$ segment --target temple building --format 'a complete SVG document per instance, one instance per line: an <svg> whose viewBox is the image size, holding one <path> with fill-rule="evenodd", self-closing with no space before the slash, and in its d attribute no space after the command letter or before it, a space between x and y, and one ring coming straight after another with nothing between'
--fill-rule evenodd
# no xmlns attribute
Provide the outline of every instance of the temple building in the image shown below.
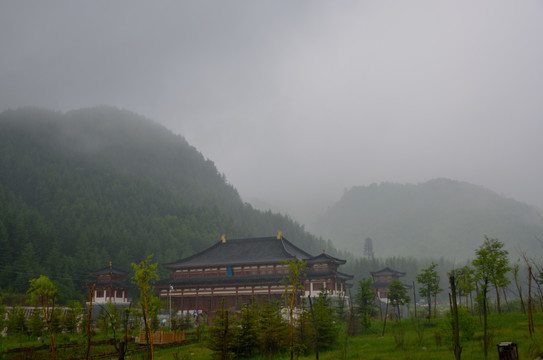
<svg viewBox="0 0 543 360"><path fill-rule="evenodd" d="M389 286L392 281L397 280L401 277L405 276L406 274L405 272L401 272L390 268L387 266L380 270L371 273L373 280L373 287L375 288L378 299L385 302L388 298Z"/></svg>
<svg viewBox="0 0 543 360"><path fill-rule="evenodd" d="M108 266L102 269L91 272L91 275L96 276L95 286L93 298L93 304L105 304L109 302L118 305L129 305L128 291L132 286L124 282L124 279L129 273L125 271L113 268L111 261Z"/></svg>
<svg viewBox="0 0 543 360"><path fill-rule="evenodd" d="M171 299L173 308L193 314L204 312L212 316L224 298L228 309L239 309L240 306L253 300L258 301L262 299L281 300L285 292L285 284L281 282L288 274L288 266L282 262L293 260L304 261L306 265L302 280L304 291L299 292L298 299L302 296L317 296L324 291L333 297L345 297L346 281L353 279L352 275L345 274L338 271L340 265L345 264L345 260L338 259L325 253L313 256L297 247L279 233L277 236L239 239L227 239L223 236L221 240L209 248L192 256L161 266L173 272L173 278L160 281L156 286L162 299Z"/></svg>

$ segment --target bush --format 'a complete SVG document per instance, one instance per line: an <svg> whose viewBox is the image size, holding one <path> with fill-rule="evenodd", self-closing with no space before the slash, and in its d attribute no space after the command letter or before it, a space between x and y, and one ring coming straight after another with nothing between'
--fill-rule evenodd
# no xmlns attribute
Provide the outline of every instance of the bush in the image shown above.
<svg viewBox="0 0 543 360"><path fill-rule="evenodd" d="M468 310L463 307L458 307L458 317L459 323L460 341L467 341L472 340L477 329L477 321L471 314ZM454 339L453 324L453 319L452 315L449 311L447 314L447 321L442 324L443 329L442 333L444 338L443 340L447 343L452 344Z"/></svg>
<svg viewBox="0 0 543 360"><path fill-rule="evenodd" d="M260 317L258 327L258 332L259 348L261 353L268 356L274 355L288 348L289 344L288 337L288 325L283 318L281 314L281 309L279 304L274 302L263 304L260 311Z"/></svg>
<svg viewBox="0 0 543 360"><path fill-rule="evenodd" d="M41 311L37 308L32 311L32 314L29 320L29 329L32 335L36 337L43 335L45 324L41 315Z"/></svg>
<svg viewBox="0 0 543 360"><path fill-rule="evenodd" d="M314 317L315 327L317 331L318 343L319 349L326 349L331 347L336 344L339 333L339 329L337 320L335 317L332 305L332 299L326 294L321 293L318 298L315 299L313 304L314 312Z"/></svg>
<svg viewBox="0 0 543 360"><path fill-rule="evenodd" d="M8 315L7 326L7 333L11 335L24 334L27 330L27 326L25 317L23 309L21 306L16 306L11 309Z"/></svg>
<svg viewBox="0 0 543 360"><path fill-rule="evenodd" d="M207 347L214 352L212 355L213 359L231 359L235 358L234 349L234 340L236 336L236 328L234 319L230 311L225 309L225 299L223 298L221 302L221 307L217 310L215 319L214 320L214 325L210 330L210 335Z"/></svg>

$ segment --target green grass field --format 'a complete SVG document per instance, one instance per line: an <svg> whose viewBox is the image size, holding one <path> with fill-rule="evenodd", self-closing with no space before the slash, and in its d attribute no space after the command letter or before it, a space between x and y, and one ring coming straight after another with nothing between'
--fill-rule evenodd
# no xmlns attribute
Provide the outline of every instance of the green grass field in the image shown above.
<svg viewBox="0 0 543 360"><path fill-rule="evenodd" d="M455 359L452 349L452 337L451 332L448 328L446 318L433 320L429 323L425 320L420 320L418 331L413 320L405 319L400 323L388 321L385 335L381 337L383 323L375 321L372 325L372 330L376 332L352 337L340 336L337 346L333 349L319 353L319 360L361 359L376 360L395 360L399 359L412 360ZM499 359L497 344L504 341L515 342L518 346L519 359L536 359L543 354L543 313L534 314L535 331L532 340L529 335L527 317L521 314L494 314L489 317L489 326L491 337L491 344L488 350L488 359ZM206 348L204 342L180 347L160 350L156 351L156 359L190 359L197 360L212 359L211 351ZM462 359L484 359L484 355L482 339L482 326L478 317L473 317L472 329L474 334L461 339L462 353ZM300 356L299 359L315 359L315 354L311 353L306 356ZM275 356L274 359L289 359L288 353L281 356ZM264 357L256 357L252 359L267 359Z"/></svg>
<svg viewBox="0 0 543 360"><path fill-rule="evenodd" d="M341 334L335 347L319 353L319 360L363 359L374 360L383 360L454 359L451 331L445 318L440 318L431 321L404 319L400 322L388 321L384 336L382 336L383 322L374 321L370 332L352 337ZM489 316L489 326L491 337L488 359L499 359L497 344L504 341L515 342L518 346L519 359L536 359L543 354L543 313L534 314L535 333L531 339L529 334L527 316L519 313L512 314L494 314ZM156 360L174 359L189 360L212 360L212 353L206 346L206 340L188 345L155 349ZM469 317L466 329L461 335L462 359L484 359L482 336L482 326L478 317ZM145 350L127 355L126 359L146 359ZM111 345L97 349L93 349L93 353L115 352ZM9 342L9 348L17 346L19 340L3 338L4 346ZM25 341L23 346L34 346L49 342L45 341ZM74 339L60 334L57 338L57 343ZM289 353L273 356L272 359L289 359ZM297 359L315 359L315 352L302 356ZM262 357L254 357L253 360L270 358ZM134 349L137 345L131 344L129 348ZM47 349L43 354L47 357ZM78 341L84 340L79 336Z"/></svg>

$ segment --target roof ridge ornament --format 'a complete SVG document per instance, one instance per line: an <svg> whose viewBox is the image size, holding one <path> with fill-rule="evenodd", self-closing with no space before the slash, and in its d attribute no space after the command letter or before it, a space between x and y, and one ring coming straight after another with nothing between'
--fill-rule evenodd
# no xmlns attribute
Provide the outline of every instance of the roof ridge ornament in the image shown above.
<svg viewBox="0 0 543 360"><path fill-rule="evenodd" d="M279 241L282 237L282 231L280 230L278 230L277 238Z"/></svg>
<svg viewBox="0 0 543 360"><path fill-rule="evenodd" d="M224 243L226 243L226 239L225 234L222 234L221 238L221 242Z"/></svg>

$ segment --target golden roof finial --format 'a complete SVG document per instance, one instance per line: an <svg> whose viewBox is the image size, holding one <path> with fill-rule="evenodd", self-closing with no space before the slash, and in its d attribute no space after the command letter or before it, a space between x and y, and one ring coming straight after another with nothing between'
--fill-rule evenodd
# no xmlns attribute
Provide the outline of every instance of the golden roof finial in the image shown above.
<svg viewBox="0 0 543 360"><path fill-rule="evenodd" d="M325 249L323 249L322 253L325 254Z"/></svg>
<svg viewBox="0 0 543 360"><path fill-rule="evenodd" d="M280 230L278 230L277 238L279 241L282 237L282 231Z"/></svg>
<svg viewBox="0 0 543 360"><path fill-rule="evenodd" d="M222 243L226 243L226 239L225 234L222 234L221 239Z"/></svg>

